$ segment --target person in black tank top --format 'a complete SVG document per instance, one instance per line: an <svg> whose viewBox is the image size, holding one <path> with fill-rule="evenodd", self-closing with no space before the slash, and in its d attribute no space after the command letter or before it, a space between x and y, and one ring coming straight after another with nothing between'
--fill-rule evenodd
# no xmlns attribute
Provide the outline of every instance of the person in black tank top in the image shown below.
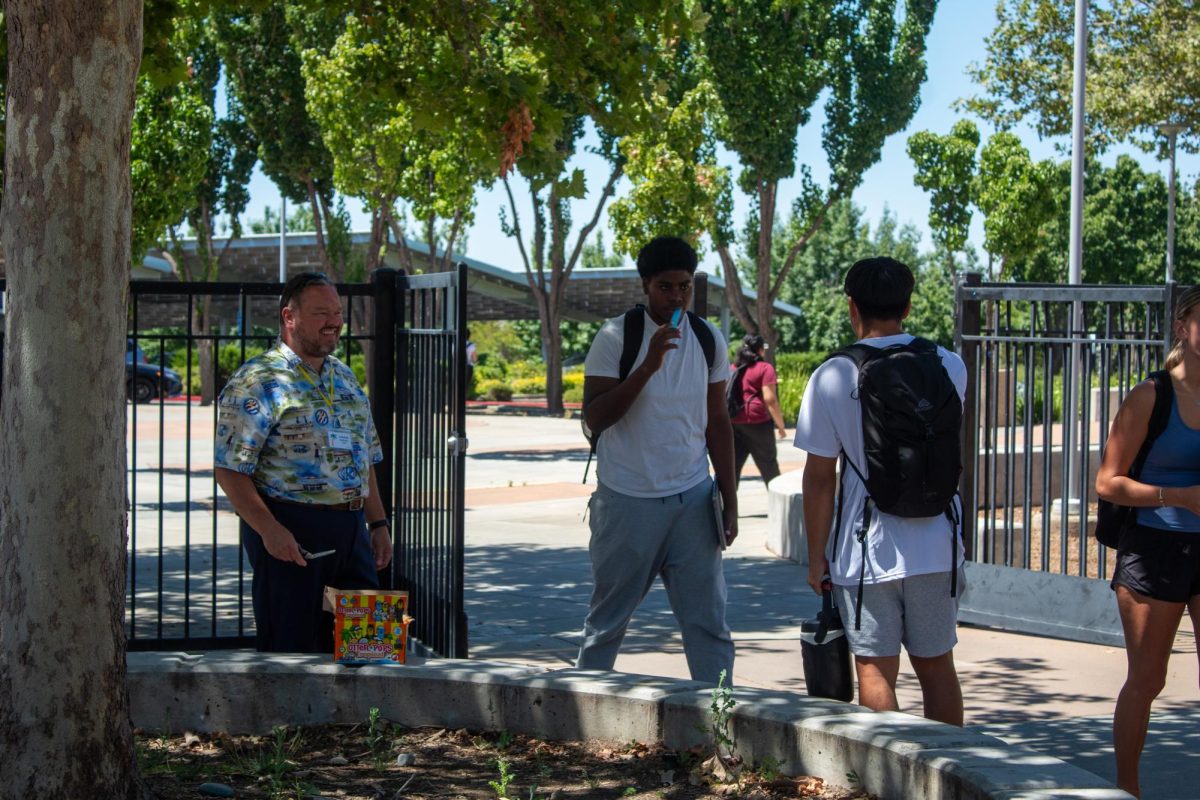
<svg viewBox="0 0 1200 800"><path fill-rule="evenodd" d="M1116 703L1113 725L1118 787L1140 797L1138 766L1147 731L1152 703L1164 686L1171 648L1184 610L1191 616L1194 629L1200 634L1200 287L1190 288L1179 297L1173 319L1174 344L1166 363L1176 400L1165 435L1156 438L1137 480L1128 475L1146 436L1157 393L1153 381L1146 380L1130 391L1115 418L1095 484L1100 498L1135 510L1120 535L1112 585L1116 594L1125 637L1128 667L1127 676ZM1181 443L1195 438L1195 464Z"/></svg>

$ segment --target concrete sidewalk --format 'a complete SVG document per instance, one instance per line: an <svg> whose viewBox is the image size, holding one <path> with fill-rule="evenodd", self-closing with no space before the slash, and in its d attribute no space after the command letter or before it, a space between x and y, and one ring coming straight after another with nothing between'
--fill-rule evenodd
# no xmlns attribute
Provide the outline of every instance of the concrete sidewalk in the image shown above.
<svg viewBox="0 0 1200 800"><path fill-rule="evenodd" d="M583 517L592 487L580 484L588 454L576 420L473 413L468 418L466 597L471 656L555 669L573 664L590 592L587 525ZM1124 679L1125 661L1123 649L964 627L956 653L969 726L1012 742L1023 743L1112 780L1111 717L1114 700ZM765 549L767 494L750 465L739 495L741 536L727 553L725 567L729 590L729 620L737 644L736 681L739 685L804 692L799 639L799 621L815 614L820 602L807 587L804 572L794 563L777 559ZM1197 660L1194 636L1180 634L1172 660L1166 689L1156 704L1142 765L1144 798L1200 798L1200 708L1197 704ZM682 648L664 590L657 584L632 622L616 668L623 671L687 678ZM899 687L901 710L920 714L920 692L908 664L903 665ZM779 444L782 468L799 469L804 456L786 443ZM594 462L588 483L594 485Z"/></svg>

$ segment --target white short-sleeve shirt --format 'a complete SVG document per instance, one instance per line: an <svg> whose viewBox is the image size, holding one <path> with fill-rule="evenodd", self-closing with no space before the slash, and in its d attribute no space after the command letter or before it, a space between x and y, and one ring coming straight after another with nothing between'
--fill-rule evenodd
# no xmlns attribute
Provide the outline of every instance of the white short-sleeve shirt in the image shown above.
<svg viewBox="0 0 1200 800"><path fill-rule="evenodd" d="M651 377L626 414L613 426L603 431L597 443L598 480L613 491L636 497L663 497L688 491L710 476L705 435L707 427L707 394L709 383L725 383L730 369L726 342L714 325L704 320L713 335L715 352L712 367L708 368L701 344L690 327L690 319L685 315L681 323L677 349L666 352L662 367ZM594 338L585 361L585 376L619 378L619 363L623 348L624 319L624 314L608 320ZM651 337L659 327L646 312L642 343L632 369L636 369L645 359Z"/></svg>
<svg viewBox="0 0 1200 800"><path fill-rule="evenodd" d="M867 538L867 563L864 575L861 546L856 539L867 489L850 467L841 482L844 492L841 530L831 531L826 550L833 582L842 585L856 584L862 574L865 583L872 584L918 575L950 571L952 564L950 523L944 515L926 518L903 518L874 510ZM867 470L863 440L861 407L855 396L858 377L858 367L848 358L830 358L814 371L805 390L797 421L794 446L814 455L836 458L843 450L860 470ZM939 346L938 354L961 399L965 397L967 376L965 365L959 356ZM884 337L863 339L859 343L878 348L911 342L914 336L905 333ZM958 544L955 564L962 562L961 539ZM836 507L832 527L837 524Z"/></svg>

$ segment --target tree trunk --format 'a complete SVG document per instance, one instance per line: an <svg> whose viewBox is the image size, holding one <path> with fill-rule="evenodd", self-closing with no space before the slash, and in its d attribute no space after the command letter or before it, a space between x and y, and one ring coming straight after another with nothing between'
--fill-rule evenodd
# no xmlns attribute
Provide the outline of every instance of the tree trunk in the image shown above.
<svg viewBox="0 0 1200 800"><path fill-rule="evenodd" d="M773 299L771 291L773 266L773 244L774 222L776 211L777 181L759 181L759 229L756 275L756 316L759 328L757 333L765 339L768 351L774 354L778 341L778 333L773 324Z"/></svg>
<svg viewBox="0 0 1200 800"><path fill-rule="evenodd" d="M328 215L328 209L323 197L319 196L313 179L309 176L306 180L306 188L314 221L314 229L323 270L336 283L339 279L338 272L330 259L324 233L324 222Z"/></svg>
<svg viewBox="0 0 1200 800"><path fill-rule="evenodd" d="M215 346L212 340L200 337L197 341L198 358L201 381L201 406L210 406L216 399L216 384L219 379L215 374L214 368L215 358ZM211 317L212 297L199 297L197 301L197 313L193 315L193 335L206 336L211 333Z"/></svg>
<svg viewBox="0 0 1200 800"><path fill-rule="evenodd" d="M134 798L143 796L136 770L126 679L124 618L126 494L124 352L130 257L130 133L135 81L141 54L141 0L10 0L5 5L8 39L8 114L2 232L9 282L5 375L0 420L0 765L0 798Z"/></svg>

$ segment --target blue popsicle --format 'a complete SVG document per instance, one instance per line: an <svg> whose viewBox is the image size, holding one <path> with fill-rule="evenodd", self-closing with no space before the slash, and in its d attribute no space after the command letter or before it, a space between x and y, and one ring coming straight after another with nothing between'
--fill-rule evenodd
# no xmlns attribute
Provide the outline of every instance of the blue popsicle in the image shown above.
<svg viewBox="0 0 1200 800"><path fill-rule="evenodd" d="M681 320L683 309L680 307L675 309L672 315L671 319L671 323L672 327L678 328L679 324Z"/></svg>

